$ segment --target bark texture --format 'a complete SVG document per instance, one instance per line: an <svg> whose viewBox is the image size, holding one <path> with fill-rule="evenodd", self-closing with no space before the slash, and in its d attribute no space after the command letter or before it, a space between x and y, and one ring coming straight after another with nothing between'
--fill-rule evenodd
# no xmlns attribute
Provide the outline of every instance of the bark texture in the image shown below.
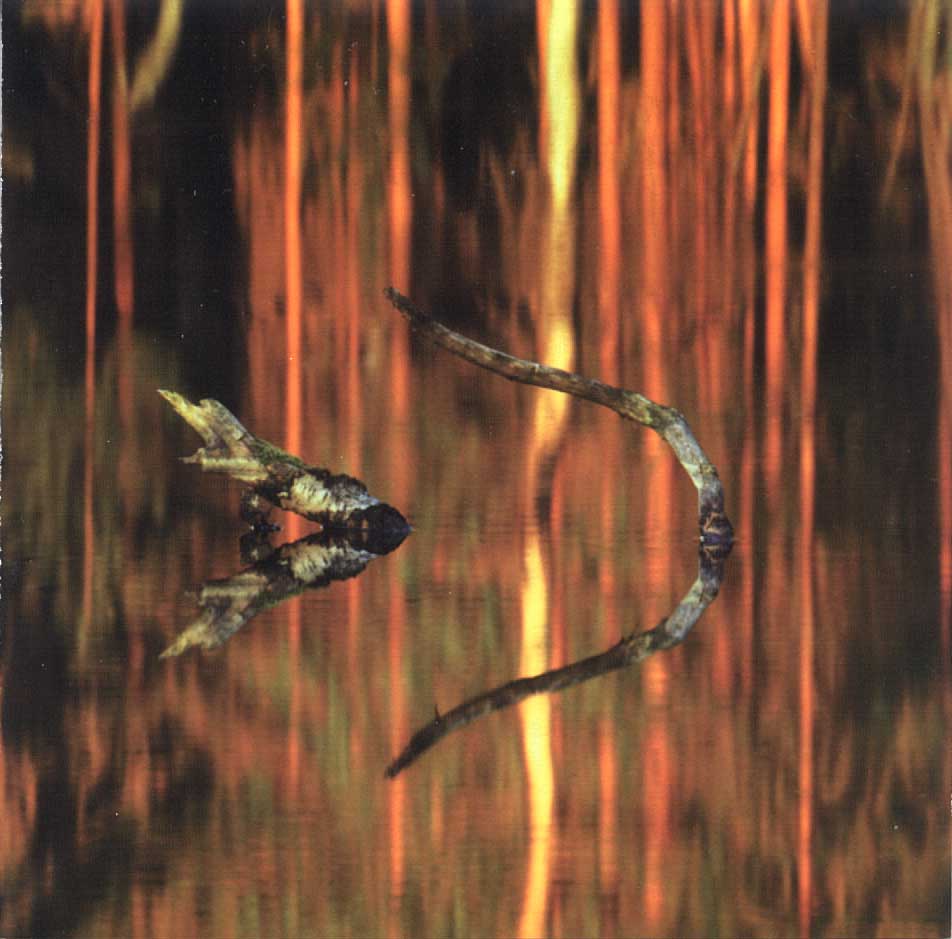
<svg viewBox="0 0 952 939"><path fill-rule="evenodd" d="M584 376L516 357L468 338L446 327L418 308L408 298L389 286L384 292L386 297L419 334L469 362L514 381L562 392L607 407L627 419L652 429L663 438L691 479L698 491L700 537L703 544L728 548L733 542L733 529L724 509L723 488L716 469L704 452L683 415L676 409L653 401L640 393L618 388Z"/></svg>
<svg viewBox="0 0 952 939"><path fill-rule="evenodd" d="M388 529L409 532L409 524L400 512L370 494L366 486L356 478L310 465L248 431L229 410L216 400L205 399L194 405L174 391L158 390L173 408L204 440L205 445L182 462L198 464L203 470L221 472L251 486L255 494L282 509L294 512L329 529Z"/></svg>

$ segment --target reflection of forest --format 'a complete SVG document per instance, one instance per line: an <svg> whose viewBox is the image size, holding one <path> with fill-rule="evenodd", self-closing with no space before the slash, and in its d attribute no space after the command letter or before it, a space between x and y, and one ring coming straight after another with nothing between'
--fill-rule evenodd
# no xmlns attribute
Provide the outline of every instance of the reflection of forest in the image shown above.
<svg viewBox="0 0 952 939"><path fill-rule="evenodd" d="M524 670L520 615L530 572L545 591L545 667L557 667L613 643L636 615L656 623L695 574L683 535L693 531L694 493L663 451L615 419L567 407L563 445L541 507L528 489L530 394L407 344L379 289L393 281L510 352L537 359L552 330L542 263L551 208L540 131L536 28L531 15L418 8L409 41L412 104L401 122L389 112L388 2L306 17L302 109L302 454L376 482L411 513L416 533L382 578L369 575L321 598L321 619L292 636L280 609L210 666L199 657L156 663L188 586L231 569L237 495L176 465L191 442L164 422L154 388L211 382L264 438L286 440L283 21L245 12L241 52L188 4L179 53L154 104L133 128L135 330L112 336L116 273L105 236L93 452L85 453L79 269L50 286L34 258L66 258L82 239L85 49L80 4L30 5L49 21L22 32L45 112L4 116L4 219L33 217L35 189L49 182L70 211L52 232L42 218L4 246L4 619L0 767L0 932L177 935L295 932L377 935L391 919L448 935L465 889L480 897L465 931L511 933L528 899L518 868L498 878L499 858L528 858L524 747L501 716L418 768L423 782L391 796L379 773L417 719ZM580 120L570 324L575 370L653 394L690 414L732 501L741 547L730 585L688 644L633 677L609 678L561 696L549 714L557 846L546 912L554 932L755 933L793 932L805 912L835 935L912 910L937 924L947 888L947 798L924 798L952 774L946 742L952 562L952 329L947 50L948 14L938 2L914 2L910 21L832 19L826 74L812 4L774 0L791 18L770 37L761 3L645 7L644 19L608 0L579 18ZM850 267L862 251L916 260L928 230L934 281ZM822 247L814 282L806 250L807 206L822 179ZM827 77L821 176L810 173L811 104ZM213 70L236 77L216 106L199 104L191 88ZM812 295L822 309L815 376L802 367ZM910 381L904 362L931 361L937 345L942 389ZM773 116L789 135L771 175L764 131ZM237 265L216 237L226 210L243 242ZM129 12L129 62L151 31ZM804 384L814 380L815 419L801 436ZM387 883L400 866L407 905L396 915ZM772 93L784 55L794 63L787 97ZM172 148L198 139L208 148L197 167ZM180 111L190 117L176 145L160 129ZM428 877L434 855L471 880ZM302 769L293 785L285 771L292 736ZM104 120L103 177L112 179L109 117ZM529 551L535 516L546 522L542 550ZM889 463L883 460L883 427L899 436ZM61 922L53 897L68 899L76 919ZM239 310L248 314L243 344L231 337ZM91 502L82 500L84 462L94 475ZM922 317L936 288L937 327ZM798 628L812 610L811 648Z"/></svg>

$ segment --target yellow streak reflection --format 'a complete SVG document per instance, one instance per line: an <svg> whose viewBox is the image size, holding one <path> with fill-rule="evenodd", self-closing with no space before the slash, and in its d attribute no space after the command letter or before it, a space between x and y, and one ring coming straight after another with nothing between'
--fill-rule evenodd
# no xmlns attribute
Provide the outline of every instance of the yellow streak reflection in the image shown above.
<svg viewBox="0 0 952 939"><path fill-rule="evenodd" d="M557 211L565 207L571 195L575 171L575 155L577 151L580 96L577 78L578 9L576 0L552 0L548 22L545 70L545 107L548 114L549 134L546 153L553 201Z"/></svg>
<svg viewBox="0 0 952 939"><path fill-rule="evenodd" d="M518 932L519 937L536 937L546 934L545 923L552 856L554 781L551 746L551 700L549 696L542 695L528 699L520 709L528 785L530 846L525 892ZM522 638L520 673L524 675L538 674L547 669L548 597L539 533L533 530L526 548L524 563L524 579L521 598Z"/></svg>
<svg viewBox="0 0 952 939"><path fill-rule="evenodd" d="M571 306L575 291L575 230L571 204L575 172L580 98L576 54L578 15L575 0L552 0L540 39L545 61L540 97L545 142L543 151L549 186L549 201L542 255L537 359L570 371L576 355L571 322ZM554 779L550 698L542 696L525 701L520 711L529 800L530 838L528 865L518 936L545 935L554 844ZM522 636L520 674L534 675L549 668L550 621L549 601L539 528L533 527L527 537L521 593ZM556 453L566 425L569 402L565 395L543 393L535 400L526 465L526 506L536 505L544 463Z"/></svg>

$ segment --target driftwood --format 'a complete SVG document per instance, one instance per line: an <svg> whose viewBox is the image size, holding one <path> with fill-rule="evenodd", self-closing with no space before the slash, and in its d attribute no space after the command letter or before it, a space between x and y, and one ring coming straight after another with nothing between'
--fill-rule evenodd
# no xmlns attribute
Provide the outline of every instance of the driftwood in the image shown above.
<svg viewBox="0 0 952 939"><path fill-rule="evenodd" d="M417 332L465 360L511 380L563 392L608 407L623 417L652 429L666 441L698 490L700 539L703 544L728 548L733 542L733 529L725 513L723 490L717 471L700 446L683 415L676 409L654 402L642 394L622 389L576 374L513 356L470 339L449 329L414 306L412 302L392 287L387 287L384 294Z"/></svg>
<svg viewBox="0 0 952 939"><path fill-rule="evenodd" d="M702 546L699 550L699 569L697 578L673 612L653 629L624 638L604 652L562 667L534 676L515 680L467 700L444 714L438 714L414 734L405 748L386 769L386 777L393 778L450 733L490 713L512 706L533 695L558 692L605 674L643 661L655 653L672 647L681 643L719 592L723 576L724 552L710 551Z"/></svg>
<svg viewBox="0 0 952 939"><path fill-rule="evenodd" d="M388 538L376 531L354 531L331 535L324 531L273 549L253 565L227 578L208 581L195 594L201 613L162 654L161 658L175 657L194 647L210 650L222 645L259 613L305 591L323 588L334 582L358 576L372 560L395 549L403 540L405 533L392 532Z"/></svg>
<svg viewBox="0 0 952 939"><path fill-rule="evenodd" d="M197 464L204 470L222 472L252 487L252 494L243 501L242 512L249 522L266 527L266 512L261 510L262 500L321 524L325 530L370 529L408 533L408 522L398 510L372 496L360 480L313 466L249 432L230 411L217 401L205 398L196 406L174 391L158 390L176 412L203 438L206 445L182 461Z"/></svg>

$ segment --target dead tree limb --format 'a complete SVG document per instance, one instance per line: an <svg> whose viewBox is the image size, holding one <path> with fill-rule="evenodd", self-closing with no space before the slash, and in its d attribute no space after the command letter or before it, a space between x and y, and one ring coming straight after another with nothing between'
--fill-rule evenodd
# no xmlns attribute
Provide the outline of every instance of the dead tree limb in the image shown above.
<svg viewBox="0 0 952 939"><path fill-rule="evenodd" d="M333 474L328 470L306 464L300 459L249 432L226 407L211 398L194 405L176 392L158 390L176 412L203 438L206 445L182 461L197 464L204 470L222 472L252 487L254 495L282 509L294 512L331 530L360 528L410 530L403 514L370 494L361 481L345 474ZM253 503L247 499L243 507L250 511Z"/></svg>
<svg viewBox="0 0 952 939"><path fill-rule="evenodd" d="M619 388L563 370L513 356L470 339L449 329L413 305L411 301L391 287L384 290L386 297L408 321L414 330L456 355L476 365L514 381L562 392L609 408L625 418L652 429L666 441L698 490L700 538L703 544L729 546L733 539L733 530L724 510L723 488L716 469L704 452L682 414L674 408L659 404L639 393Z"/></svg>

